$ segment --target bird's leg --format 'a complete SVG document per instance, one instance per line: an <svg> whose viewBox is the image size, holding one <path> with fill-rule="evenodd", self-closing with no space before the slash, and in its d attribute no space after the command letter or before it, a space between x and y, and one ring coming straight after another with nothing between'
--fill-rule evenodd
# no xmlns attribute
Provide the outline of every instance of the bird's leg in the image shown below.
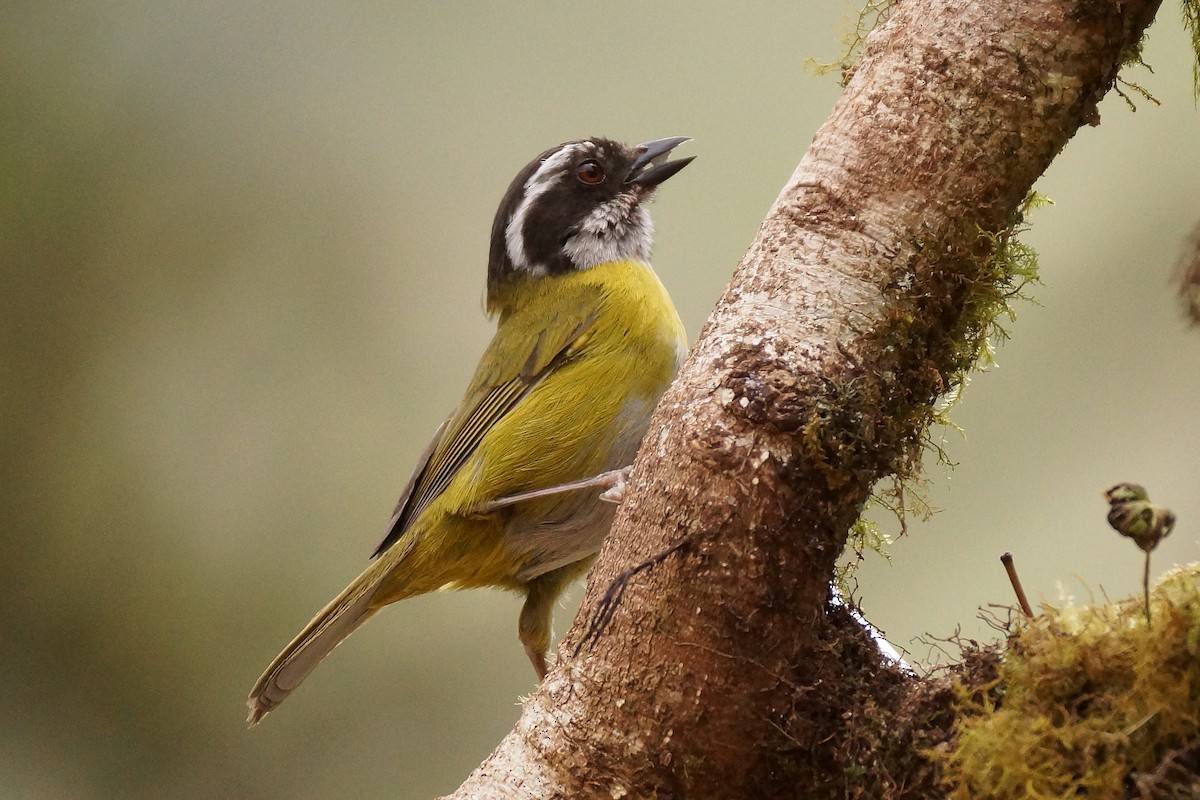
<svg viewBox="0 0 1200 800"><path fill-rule="evenodd" d="M546 650L539 650L536 645L525 644L524 648L538 677L539 682L544 679L548 671L547 653Z"/></svg>
<svg viewBox="0 0 1200 800"><path fill-rule="evenodd" d="M551 640L553 610L558 599L566 587L576 578L585 573L595 559L591 556L542 574L528 583L526 598L519 617L518 630L519 638L540 680L544 679L548 669L547 653Z"/></svg>
<svg viewBox="0 0 1200 800"><path fill-rule="evenodd" d="M628 466L619 469L607 471L591 477L540 489L515 494L482 503L477 508L477 513L486 514L522 502L590 488L598 488L603 490L599 498L608 502L621 503L627 478L633 466Z"/></svg>

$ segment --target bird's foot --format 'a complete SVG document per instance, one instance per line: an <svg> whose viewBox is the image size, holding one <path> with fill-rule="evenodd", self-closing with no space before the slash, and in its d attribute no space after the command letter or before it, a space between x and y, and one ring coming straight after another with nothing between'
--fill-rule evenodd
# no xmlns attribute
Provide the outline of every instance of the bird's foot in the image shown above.
<svg viewBox="0 0 1200 800"><path fill-rule="evenodd" d="M623 499L626 483L633 466L628 466L619 469L607 471L591 477L540 489L510 495L480 504L475 513L486 514L518 503L591 488L602 488L600 499L607 502L620 503Z"/></svg>
<svg viewBox="0 0 1200 800"><path fill-rule="evenodd" d="M633 469L632 465L615 470L612 470L596 477L606 478L612 482L600 495L602 501L618 504L623 502L629 477Z"/></svg>

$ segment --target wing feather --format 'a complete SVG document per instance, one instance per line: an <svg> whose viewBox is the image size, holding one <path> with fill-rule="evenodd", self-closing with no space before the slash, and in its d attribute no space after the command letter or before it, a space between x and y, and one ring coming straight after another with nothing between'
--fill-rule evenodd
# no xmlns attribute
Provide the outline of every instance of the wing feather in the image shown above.
<svg viewBox="0 0 1200 800"><path fill-rule="evenodd" d="M557 314L547 327L525 345L529 353L513 352L500 329L480 364L476 377L460 410L441 426L416 469L398 503L386 535L371 557L375 558L398 541L406 529L445 490L497 421L512 411L544 377L572 356L585 338L596 316L582 311L587 305L581 304L579 314ZM514 376L511 365L518 365L519 370ZM506 376L504 365L509 365Z"/></svg>

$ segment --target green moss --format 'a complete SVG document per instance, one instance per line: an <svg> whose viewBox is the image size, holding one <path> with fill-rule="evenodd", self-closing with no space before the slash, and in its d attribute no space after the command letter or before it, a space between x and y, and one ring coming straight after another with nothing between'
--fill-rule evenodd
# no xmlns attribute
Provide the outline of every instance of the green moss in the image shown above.
<svg viewBox="0 0 1200 800"><path fill-rule="evenodd" d="M1193 61L1192 65L1193 77L1193 92L1195 101L1200 101L1200 0L1182 0L1182 13L1184 26L1190 37L1193 51Z"/></svg>
<svg viewBox="0 0 1200 800"><path fill-rule="evenodd" d="M1039 266L1036 251L1018 238L1029 229L1029 214L1052 203L1051 199L1031 191L1014 213L1007 227L995 233L975 229L973 246L955 253L947 243L965 238L955 233L918 242L918 254L908 269L915 277L908 288L897 288L893 315L875 334L887 340L890 360L873 368L880 373L897 376L880 399L881 416L873 422L872 440L900 442L889 468L892 477L876 485L865 509L876 507L890 511L899 522L900 536L906 532L908 517L926 518L936 511L927 502L922 469L928 456L946 467L954 467L942 446L946 429L959 430L949 419L949 411L956 405L973 371L995 365L995 346L1009 337L1007 325L1016 319L1016 302L1027 298L1027 286L1038 281ZM848 540L847 554L838 571L839 588L845 590L859 561L884 542L876 525L860 518ZM911 286L927 287L941 284L949 301L930 306L932 294L923 288L912 292ZM905 375L920 374L931 395L910 392ZM930 337L931 320L950 319Z"/></svg>
<svg viewBox="0 0 1200 800"><path fill-rule="evenodd" d="M1137 83L1118 75L1113 87L1117 94L1124 100L1131 111L1136 112L1137 107L1130 95L1135 94L1157 106L1162 104L1146 88ZM1120 56L1120 67L1122 71L1140 67L1153 74L1153 70L1144 60L1142 54L1146 38L1144 34L1139 40L1125 47Z"/></svg>
<svg viewBox="0 0 1200 800"><path fill-rule="evenodd" d="M843 598L852 598L856 596L854 580L858 568L869 552L877 554L890 562L891 558L888 549L893 539L880 528L877 523L861 516L850 529L845 549L848 556L835 568L834 583ZM868 503L882 503L873 495Z"/></svg>
<svg viewBox="0 0 1200 800"><path fill-rule="evenodd" d="M845 88L852 75L866 37L873 29L887 20L890 16L896 0L867 0L866 4L859 10L857 18L852 27L839 38L844 49L833 61L826 63L819 62L812 58L806 59L805 65L807 69L817 75L825 75L835 72L839 72L839 84Z"/></svg>
<svg viewBox="0 0 1200 800"><path fill-rule="evenodd" d="M960 719L952 747L929 754L941 763L950 799L985 798L1037 800L1123 797L1130 786L1152 797L1170 789L1160 767L1200 735L1200 565L1192 565L1165 576L1151 596L1154 623L1147 625L1139 598L1105 606L1049 608L1014 631L994 685L959 691Z"/></svg>
<svg viewBox="0 0 1200 800"><path fill-rule="evenodd" d="M1039 281L1039 264L1036 251L1018 238L1030 229L1028 218L1032 212L1053 204L1048 197L1031 190L1015 212L1007 227L996 233L978 230L978 238L985 254L973 279L974 289L968 296L962 324L962 346L953 348L956 370L949 375L952 391L965 385L968 373L977 366L986 368L995 364L993 342L1008 340L1008 332L1005 323L1016 320L1015 301L1028 298L1025 292L1028 286Z"/></svg>

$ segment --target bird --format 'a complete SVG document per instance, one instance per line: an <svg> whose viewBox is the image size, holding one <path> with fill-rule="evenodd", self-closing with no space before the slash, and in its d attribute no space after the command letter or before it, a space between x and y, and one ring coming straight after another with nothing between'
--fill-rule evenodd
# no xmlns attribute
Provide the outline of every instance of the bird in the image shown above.
<svg viewBox="0 0 1200 800"><path fill-rule="evenodd" d="M679 369L688 349L684 328L669 295L649 263L654 228L646 206L658 188L695 158L670 159L673 149L691 139L679 135L630 146L602 137L569 141L542 152L518 172L502 198L491 229L486 282L486 310L497 326L461 401L420 456L368 567L308 623L262 674L247 699L251 727L279 705L333 649L385 605L435 590L496 587L524 594L517 635L540 681L547 675L553 608L564 589L589 569L612 522L627 471L646 432L653 409Z"/></svg>

